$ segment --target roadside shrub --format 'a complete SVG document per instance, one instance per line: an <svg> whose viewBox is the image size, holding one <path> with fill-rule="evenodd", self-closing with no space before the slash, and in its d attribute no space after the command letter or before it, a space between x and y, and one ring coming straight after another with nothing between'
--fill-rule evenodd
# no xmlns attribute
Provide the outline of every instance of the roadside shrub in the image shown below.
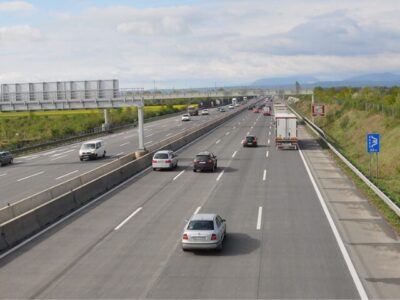
<svg viewBox="0 0 400 300"><path fill-rule="evenodd" d="M350 120L350 118L346 115L341 119L340 123L340 127L343 129L346 129L348 127Z"/></svg>

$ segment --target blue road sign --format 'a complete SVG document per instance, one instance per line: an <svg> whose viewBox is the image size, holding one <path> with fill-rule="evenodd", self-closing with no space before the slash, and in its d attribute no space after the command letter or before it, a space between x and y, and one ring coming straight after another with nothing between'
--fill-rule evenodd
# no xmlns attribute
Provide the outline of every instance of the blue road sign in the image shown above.
<svg viewBox="0 0 400 300"><path fill-rule="evenodd" d="M375 153L380 152L380 134L375 134L375 133L373 134L368 134L367 137L367 145L368 153Z"/></svg>

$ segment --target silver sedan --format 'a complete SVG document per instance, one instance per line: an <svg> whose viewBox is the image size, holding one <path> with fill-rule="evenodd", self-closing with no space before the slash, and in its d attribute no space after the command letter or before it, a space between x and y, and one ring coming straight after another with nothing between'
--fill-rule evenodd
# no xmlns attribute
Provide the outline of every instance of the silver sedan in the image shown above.
<svg viewBox="0 0 400 300"><path fill-rule="evenodd" d="M189 220L185 226L182 236L181 244L184 251L189 250L211 249L215 249L220 250L222 249L224 239L226 235L226 221L216 214L206 214L194 214Z"/></svg>

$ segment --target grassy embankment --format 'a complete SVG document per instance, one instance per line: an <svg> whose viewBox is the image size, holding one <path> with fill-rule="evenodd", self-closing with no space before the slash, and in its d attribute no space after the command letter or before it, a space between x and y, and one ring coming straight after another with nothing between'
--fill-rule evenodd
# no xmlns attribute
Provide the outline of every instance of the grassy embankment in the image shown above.
<svg viewBox="0 0 400 300"><path fill-rule="evenodd" d="M0 148L13 149L42 142L59 139L92 129L100 126L104 122L102 110L96 109L92 110L51 111L9 113L0 113ZM137 109L133 106L132 108L116 109L109 110L110 121L112 126L117 126L131 123L137 120ZM186 109L186 105L158 105L156 106L145 106L145 118L149 118L181 111Z"/></svg>
<svg viewBox="0 0 400 300"><path fill-rule="evenodd" d="M325 101L323 91L320 90L320 98L316 92L316 102L325 103L327 113L325 117L320 117L315 119L315 123L329 136L330 142L356 166L360 170L366 175L400 207L400 118L394 114L388 115L382 112L364 110L367 105L363 105L363 110L354 105L348 105L345 98L340 101ZM389 222L400 232L400 218L356 176L342 163L337 159L338 162L346 172L373 202ZM366 147L366 135L369 133L381 133L381 151L378 158L379 166L379 176L377 177L376 167L377 163L377 156L368 154ZM298 110L311 119L310 113L311 99L304 99L293 106ZM372 157L372 168L370 177L370 160ZM349 96L354 100L354 97Z"/></svg>

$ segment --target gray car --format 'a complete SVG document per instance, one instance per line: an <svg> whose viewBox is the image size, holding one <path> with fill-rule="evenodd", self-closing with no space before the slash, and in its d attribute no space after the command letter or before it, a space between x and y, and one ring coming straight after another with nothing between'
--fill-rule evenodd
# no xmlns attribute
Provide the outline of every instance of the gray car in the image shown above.
<svg viewBox="0 0 400 300"><path fill-rule="evenodd" d="M162 151L157 151L154 155L152 161L152 166L153 170L168 169L172 169L177 167L178 165L178 156L171 150L160 150Z"/></svg>
<svg viewBox="0 0 400 300"><path fill-rule="evenodd" d="M191 250L214 249L221 250L222 248L224 239L226 235L226 221L219 216L220 215L210 213L208 214L200 213L202 214L194 214L189 220L185 226L182 236L181 244L183 251Z"/></svg>
<svg viewBox="0 0 400 300"><path fill-rule="evenodd" d="M6 165L8 164L12 164L13 162L13 156L10 152L6 151L2 151L1 153L0 151L0 166Z"/></svg>

